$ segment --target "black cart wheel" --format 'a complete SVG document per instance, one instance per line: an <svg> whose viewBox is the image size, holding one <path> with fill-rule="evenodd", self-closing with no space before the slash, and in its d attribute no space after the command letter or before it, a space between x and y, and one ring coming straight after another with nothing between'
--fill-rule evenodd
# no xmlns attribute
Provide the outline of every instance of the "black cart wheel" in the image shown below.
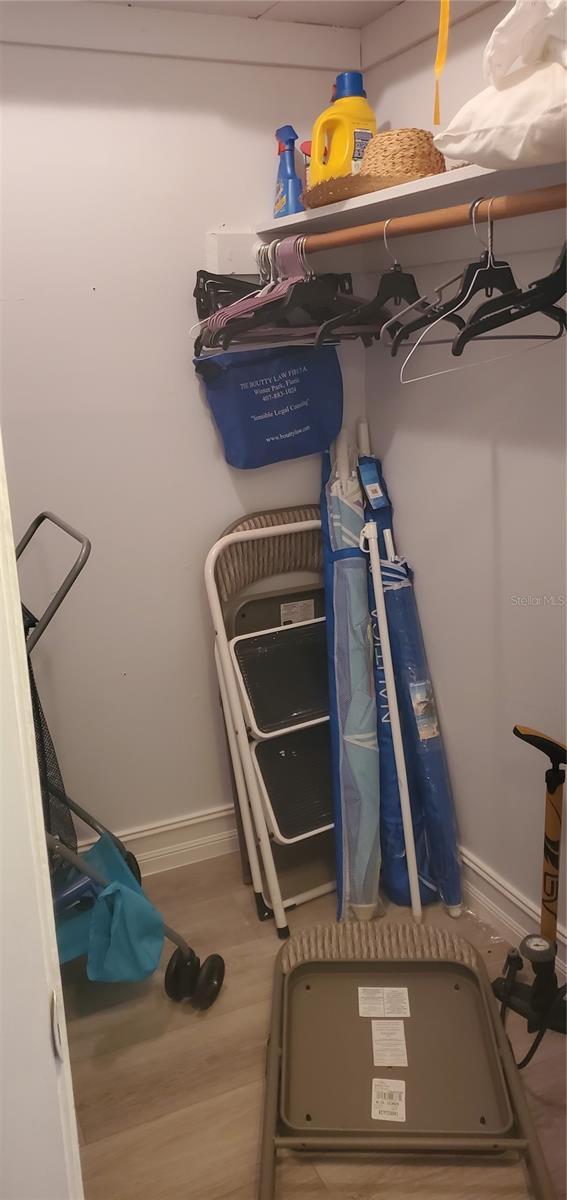
<svg viewBox="0 0 567 1200"><path fill-rule="evenodd" d="M142 881L141 871L137 860L134 854L130 851L126 851L124 855L124 860L137 882L141 885Z"/></svg>
<svg viewBox="0 0 567 1200"><path fill-rule="evenodd" d="M187 954L177 947L170 959L166 969L164 982L165 990L169 998L177 1002L193 997L200 975L200 960L191 949Z"/></svg>
<svg viewBox="0 0 567 1200"><path fill-rule="evenodd" d="M217 954L212 954L206 958L200 969L195 989L192 998L192 1003L195 1008L203 1010L211 1006L219 994L223 983L225 972L225 964L223 958Z"/></svg>

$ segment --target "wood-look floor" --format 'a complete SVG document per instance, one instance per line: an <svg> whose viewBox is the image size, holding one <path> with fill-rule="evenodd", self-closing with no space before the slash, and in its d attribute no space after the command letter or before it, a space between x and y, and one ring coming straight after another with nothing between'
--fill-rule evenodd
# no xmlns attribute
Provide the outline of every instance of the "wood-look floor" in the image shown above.
<svg viewBox="0 0 567 1200"><path fill-rule="evenodd" d="M63 973L86 1197L92 1200L254 1200L265 1058L274 958L279 946L272 923L258 923L249 890L241 884L238 856L232 855L157 875L146 881L146 890L171 925L178 928L201 956L216 950L226 958L226 982L218 1001L206 1014L173 1004L165 997L161 973L144 985L98 985L87 982L81 962L70 964ZM453 1161L369 1160L342 1162L330 1158L288 1159L278 1168L278 1200L478 1200L520 1200L528 1196L521 1168L516 1163L468 1164ZM565 1043L561 1036L549 1033L522 1078L559 1197L565 1198ZM506 947L469 913L455 923L439 909L428 910L426 921L448 924L480 948L492 976L500 971ZM326 896L289 913L292 933L316 922L334 920L334 896ZM531 1040L519 1020L512 1017L508 1030L518 1058ZM407 912L396 908L385 919L407 919Z"/></svg>

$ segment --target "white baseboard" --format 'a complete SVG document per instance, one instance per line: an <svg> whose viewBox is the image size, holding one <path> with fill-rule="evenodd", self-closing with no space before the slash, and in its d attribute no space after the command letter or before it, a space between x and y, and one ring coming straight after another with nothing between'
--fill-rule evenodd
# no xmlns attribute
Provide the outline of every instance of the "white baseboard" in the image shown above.
<svg viewBox="0 0 567 1200"><path fill-rule="evenodd" d="M120 838L136 856L144 876L217 857L237 851L238 843L234 810L230 805L157 824L153 824L119 833ZM539 908L468 849L462 847L463 889L466 902L474 913L489 924L507 941L517 944L529 933L539 928ZM563 974L567 973L567 928L559 924L557 968ZM95 840L91 838L80 842L80 849L86 849Z"/></svg>
<svg viewBox="0 0 567 1200"><path fill-rule="evenodd" d="M471 852L462 847L463 877L463 889L466 901L473 912L489 924L508 941L516 945L529 933L539 930L540 912L536 905ZM557 932L558 956L556 962L558 972L564 976L567 971L567 929L560 923Z"/></svg>
<svg viewBox="0 0 567 1200"><path fill-rule="evenodd" d="M217 857L236 851L238 847L234 810L232 805L193 814L187 817L149 825L119 833L120 838L136 857L144 876ZM96 840L91 837L79 843L80 850L86 849Z"/></svg>

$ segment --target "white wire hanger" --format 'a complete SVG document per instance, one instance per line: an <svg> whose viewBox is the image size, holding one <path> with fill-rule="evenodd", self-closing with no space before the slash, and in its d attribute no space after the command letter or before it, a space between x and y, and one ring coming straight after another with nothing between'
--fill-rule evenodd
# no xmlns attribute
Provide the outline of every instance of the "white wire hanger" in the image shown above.
<svg viewBox="0 0 567 1200"><path fill-rule="evenodd" d="M486 359L469 362L416 376L407 377L406 368L419 346L423 343L427 336L442 320L464 308L477 289L476 284L481 273L495 264L493 251L494 243L494 223L491 216L492 198L488 201L488 245L484 243L478 231L476 223L476 211L483 198L479 198L471 207L471 219L475 236L488 251L487 264L480 264L471 281L465 297L459 299L454 308L443 314L426 326L410 349L400 369L400 383L405 385L473 368L488 366L494 362L512 357L519 353L535 350L550 342L558 340L555 334L549 336L535 335L485 335L477 340L482 341L512 341L536 339L536 344L523 347L521 351L517 349ZM427 339L426 345L441 344L433 339ZM446 288L453 280L442 286ZM435 301L429 308L435 307Z"/></svg>

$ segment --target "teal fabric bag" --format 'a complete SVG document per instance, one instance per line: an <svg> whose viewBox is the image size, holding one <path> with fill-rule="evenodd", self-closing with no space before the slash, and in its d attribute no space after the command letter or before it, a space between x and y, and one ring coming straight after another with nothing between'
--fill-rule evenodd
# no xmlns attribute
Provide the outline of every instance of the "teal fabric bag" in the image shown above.
<svg viewBox="0 0 567 1200"><path fill-rule="evenodd" d="M139 981L151 975L159 964L164 938L162 917L144 895L119 882L113 882L99 894L90 913L90 919L87 970L88 978L95 981Z"/></svg>
<svg viewBox="0 0 567 1200"><path fill-rule="evenodd" d="M93 906L86 909L73 909L55 918L60 963L65 963L87 954L87 975L92 980L111 982L126 981L140 981L152 973L159 964L164 937L162 917L146 897L119 850L109 835L103 833L98 840L82 857L110 883L99 894Z"/></svg>

